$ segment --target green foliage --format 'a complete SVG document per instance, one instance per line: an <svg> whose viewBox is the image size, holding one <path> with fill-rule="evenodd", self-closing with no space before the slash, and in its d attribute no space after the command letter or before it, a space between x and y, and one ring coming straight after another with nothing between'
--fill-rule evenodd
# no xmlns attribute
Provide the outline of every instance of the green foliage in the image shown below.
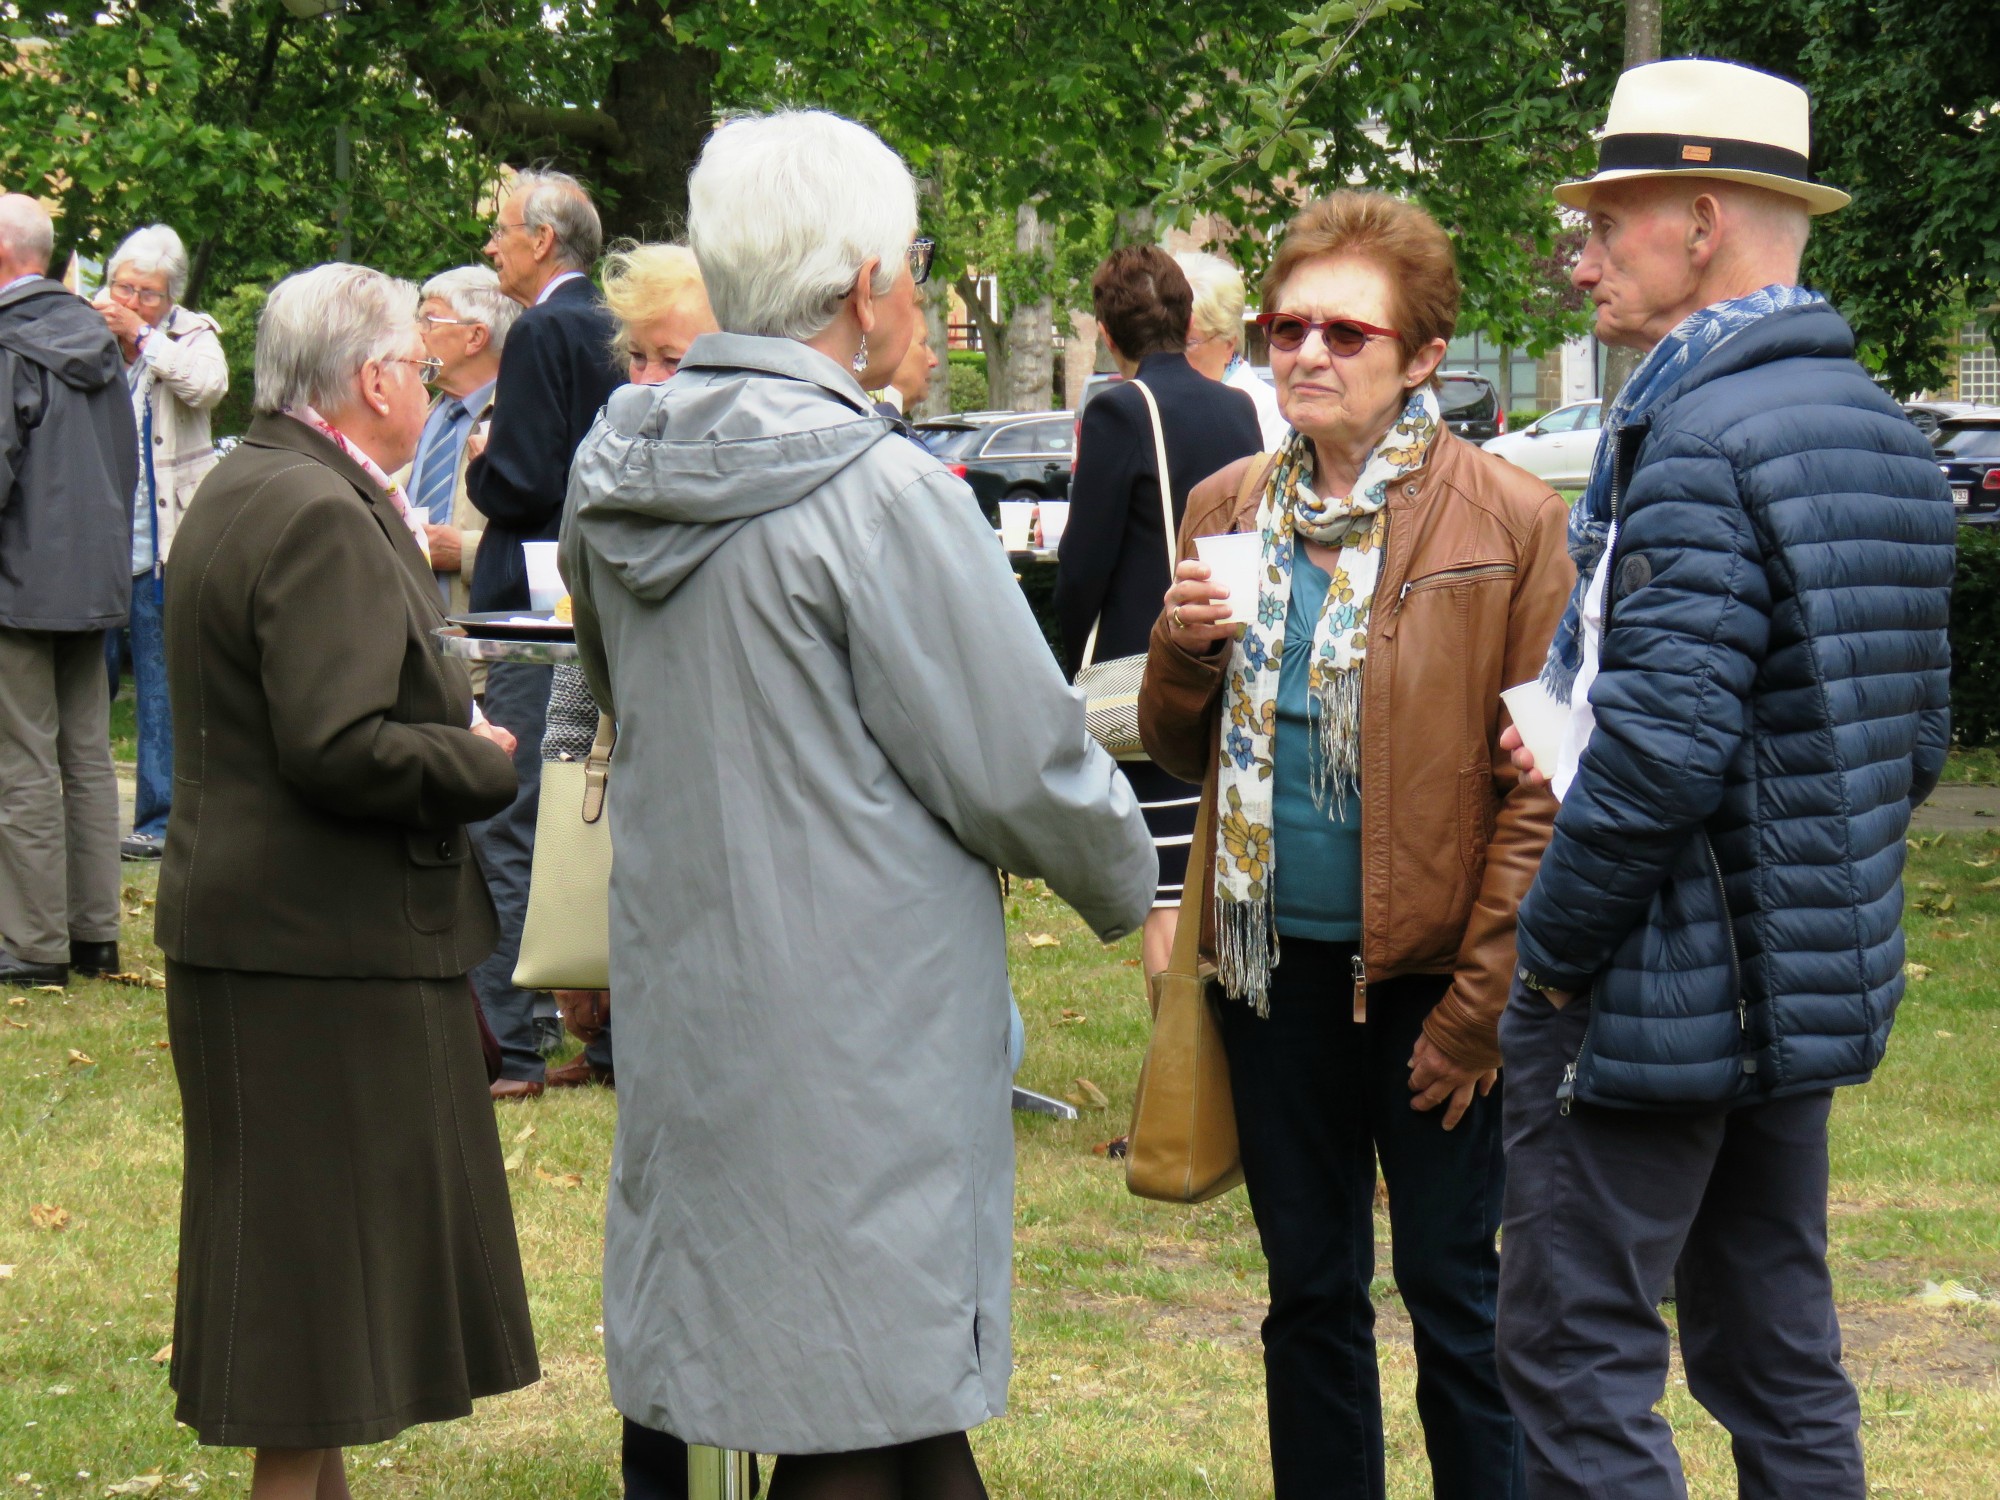
<svg viewBox="0 0 2000 1500"><path fill-rule="evenodd" d="M210 302L208 310L221 325L221 339L229 364L230 387L227 395L210 420L215 435L240 434L246 430L251 419L254 390L254 359L257 320L267 299L267 289L259 284L245 282Z"/></svg>
<svg viewBox="0 0 2000 1500"><path fill-rule="evenodd" d="M1987 310L1988 330L1998 332L1991 310L2000 293L2000 10L1991 0L1776 0L1749 7L1727 0L1667 0L1666 35L1670 49L1736 58L1800 80L1812 92L1815 175L1854 194L1852 206L1817 220L1804 267L1807 281L1828 294L1855 327L1864 361L1898 391L1912 392L1941 386L1952 361L1945 343L1961 323L1964 303Z"/></svg>
<svg viewBox="0 0 2000 1500"><path fill-rule="evenodd" d="M1954 740L1962 746L1977 747L2000 741L2000 528L1961 526L1958 531L1957 570L1952 599L1950 630L1952 654L1951 702Z"/></svg>
<svg viewBox="0 0 2000 1500"><path fill-rule="evenodd" d="M951 411L958 412L984 409L989 404L988 357L983 351L953 350L949 352L947 369Z"/></svg>

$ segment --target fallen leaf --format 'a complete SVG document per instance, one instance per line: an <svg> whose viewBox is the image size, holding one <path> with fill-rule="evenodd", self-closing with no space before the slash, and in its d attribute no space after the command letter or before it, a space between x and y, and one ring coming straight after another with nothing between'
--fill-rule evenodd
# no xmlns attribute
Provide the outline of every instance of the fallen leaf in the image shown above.
<svg viewBox="0 0 2000 1500"><path fill-rule="evenodd" d="M70 1222L70 1213L66 1208L48 1204L32 1204L30 1208L30 1218L36 1228L46 1230L62 1229Z"/></svg>
<svg viewBox="0 0 2000 1500"><path fill-rule="evenodd" d="M1955 1035L1952 1031L1946 1030L1937 1030L1934 1034L1937 1039L1953 1039Z"/></svg>
<svg viewBox="0 0 2000 1500"><path fill-rule="evenodd" d="M1060 946L1060 939L1052 935L1044 933L1036 933L1027 935L1026 941L1028 946L1035 949L1056 947Z"/></svg>
<svg viewBox="0 0 2000 1500"><path fill-rule="evenodd" d="M68 1050L67 1061L70 1066L88 1067L95 1066L95 1060L86 1053L73 1048Z"/></svg>
<svg viewBox="0 0 2000 1500"><path fill-rule="evenodd" d="M581 1187L582 1175L575 1173L550 1173L538 1164L535 1170L536 1177L543 1182L555 1187L566 1190Z"/></svg>
<svg viewBox="0 0 2000 1500"><path fill-rule="evenodd" d="M1106 1109L1110 1101L1101 1089L1087 1078L1079 1077L1075 1081L1076 1088L1082 1097L1082 1102L1088 1107L1094 1109Z"/></svg>
<svg viewBox="0 0 2000 1500"><path fill-rule="evenodd" d="M1060 1018L1052 1024L1059 1026L1067 1026L1084 1024L1087 1020L1087 1016L1083 1013L1067 1008L1062 1011Z"/></svg>
<svg viewBox="0 0 2000 1500"><path fill-rule="evenodd" d="M168 1364L172 1359L174 1345L170 1342L150 1356L150 1362L159 1365Z"/></svg>
<svg viewBox="0 0 2000 1500"><path fill-rule="evenodd" d="M1142 967L1142 960L1135 958L1129 958L1122 961L1123 966L1133 968L1137 968Z"/></svg>
<svg viewBox="0 0 2000 1500"><path fill-rule="evenodd" d="M1948 888L1941 882L1930 880L1920 880L1917 884L1920 889L1933 892L1943 892Z"/></svg>
<svg viewBox="0 0 2000 1500"><path fill-rule="evenodd" d="M516 1143L523 1142L531 1138L536 1133L536 1127L530 1122L524 1126L513 1138Z"/></svg>
<svg viewBox="0 0 2000 1500"><path fill-rule="evenodd" d="M170 1040L166 1039L160 1039L153 1043L154 1048L158 1050L170 1050L172 1045Z"/></svg>
<svg viewBox="0 0 2000 1500"><path fill-rule="evenodd" d="M40 985L32 987L36 992L62 994L66 992L65 987L60 985Z"/></svg>
<svg viewBox="0 0 2000 1500"><path fill-rule="evenodd" d="M136 1476L108 1486L104 1491L104 1496L141 1495L150 1494L161 1487L164 1482L164 1475L157 1473Z"/></svg>
<svg viewBox="0 0 2000 1500"><path fill-rule="evenodd" d="M1904 964L1904 973L1907 979L1913 982L1920 982L1929 978L1932 972L1929 966L1912 961Z"/></svg>
<svg viewBox="0 0 2000 1500"><path fill-rule="evenodd" d="M1910 1299L1917 1304L1924 1306L1944 1306L1960 1304L1977 1304L1988 1300L1978 1292L1955 1280L1947 1280L1941 1284L1927 1280L1920 1291Z"/></svg>
<svg viewBox="0 0 2000 1500"><path fill-rule="evenodd" d="M16 1007L21 1007L26 1006L29 1002L26 996L13 996L8 998L7 1004Z"/></svg>
<svg viewBox="0 0 2000 1500"><path fill-rule="evenodd" d="M121 972L104 976L106 981L127 986L151 989L165 989L164 978L151 969L141 972Z"/></svg>
<svg viewBox="0 0 2000 1500"><path fill-rule="evenodd" d="M521 1166L525 1156L525 1148L515 1151L506 1157L503 1163L503 1167L506 1172L514 1172Z"/></svg>
<svg viewBox="0 0 2000 1500"><path fill-rule="evenodd" d="M0 1264L0 1279L9 1279L15 1274L16 1266L12 1264Z"/></svg>
<svg viewBox="0 0 2000 1500"><path fill-rule="evenodd" d="M1973 868L1982 869L1992 867L1996 861L1992 858L1982 859L1965 859L1960 862Z"/></svg>
<svg viewBox="0 0 2000 1500"><path fill-rule="evenodd" d="M10 1017L6 1019L8 1026L17 1029L29 1029L29 1022Z"/></svg>

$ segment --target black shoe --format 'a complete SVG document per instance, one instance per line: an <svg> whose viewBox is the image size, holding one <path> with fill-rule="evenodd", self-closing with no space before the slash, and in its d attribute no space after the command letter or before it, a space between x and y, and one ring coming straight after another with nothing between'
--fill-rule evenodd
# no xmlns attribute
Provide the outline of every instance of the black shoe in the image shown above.
<svg viewBox="0 0 2000 1500"><path fill-rule="evenodd" d="M78 975L93 977L121 972L117 942L91 942L72 939L70 945L70 970Z"/></svg>
<svg viewBox="0 0 2000 1500"><path fill-rule="evenodd" d="M164 841L162 836L139 832L135 832L121 839L120 850L122 859L126 861L139 861L160 859L163 855Z"/></svg>
<svg viewBox="0 0 2000 1500"><path fill-rule="evenodd" d="M70 974L65 964L34 963L0 949L0 985L47 985L66 986Z"/></svg>

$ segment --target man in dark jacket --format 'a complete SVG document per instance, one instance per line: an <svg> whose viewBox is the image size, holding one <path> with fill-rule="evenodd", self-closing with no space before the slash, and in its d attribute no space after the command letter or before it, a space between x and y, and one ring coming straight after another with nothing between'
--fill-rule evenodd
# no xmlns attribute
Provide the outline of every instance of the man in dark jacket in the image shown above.
<svg viewBox="0 0 2000 1500"><path fill-rule="evenodd" d="M523 542L556 540L572 456L610 393L625 381L612 359L615 323L587 276L603 245L600 218L577 180L557 172L518 174L496 217L486 250L504 292L525 307L508 336L493 400L490 442L466 469L467 497L488 520L476 556L469 607L475 611L526 610L530 604ZM545 1070L538 1039L536 997L511 983L527 907L551 669L545 666L494 663L488 671L484 704L487 717L515 734L519 792L511 807L474 831L500 920L498 949L473 971L473 981L503 1052L502 1078L492 1086L497 1099L541 1094Z"/></svg>
<svg viewBox="0 0 2000 1500"><path fill-rule="evenodd" d="M1677 59L1631 70L1618 84L1595 178L1557 191L1587 214L1591 232L1573 279L1594 300L1600 339L1651 351L1613 403L1596 471L1570 525L1579 583L1542 680L1569 718L1566 743L1547 771L1562 802L1552 841L1518 919L1519 982L1502 1023L1507 1164L1498 1337L1503 1382L1524 1434L1533 1496L1667 1500L1687 1493L1669 1427L1655 1409L1665 1387L1670 1341L1655 1304L1674 1291L1689 1391L1729 1430L1745 1499L1860 1500L1865 1493L1856 1392L1844 1373L1827 1259L1828 1117L1834 1086L1865 1081L1881 1059L1902 987L1901 874L1909 812L1935 785L1946 753L1953 512L1927 444L1853 358L1853 335L1826 301L1796 285L1809 217L1848 201L1807 173L1807 96L1795 84L1729 63Z"/></svg>
<svg viewBox="0 0 2000 1500"><path fill-rule="evenodd" d="M52 223L34 198L0 195L0 528L0 984L65 983L72 968L85 973L116 971L120 911L119 816L104 679L104 631L123 625L129 612L132 507L140 457L122 356L101 315L46 274L53 243Z"/></svg>

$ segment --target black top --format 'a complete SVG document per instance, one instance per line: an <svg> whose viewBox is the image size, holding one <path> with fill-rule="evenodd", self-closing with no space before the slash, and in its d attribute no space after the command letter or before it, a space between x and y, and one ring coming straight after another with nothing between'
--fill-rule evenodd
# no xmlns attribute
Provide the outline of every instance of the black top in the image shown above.
<svg viewBox="0 0 2000 1500"><path fill-rule="evenodd" d="M476 612L526 609L529 603L523 541L557 539L572 457L609 395L626 381L611 353L616 324L589 280L581 277L559 285L542 304L524 310L507 337L495 393L490 441L484 454L468 466L466 481L470 501L489 521L475 559L469 609Z"/></svg>
<svg viewBox="0 0 2000 1500"><path fill-rule="evenodd" d="M1158 470L1152 426L1143 395L1128 381L1106 387L1085 406L1070 489L1071 511L1061 545L1054 600L1063 637L1066 671L1074 676L1093 623L1103 616L1094 658L1098 662L1144 652L1171 578L1162 523ZM1176 529L1184 516L1186 499L1195 485L1238 459L1262 450L1255 407L1248 395L1201 376L1180 353L1146 356L1137 372L1157 401L1164 429Z"/></svg>

